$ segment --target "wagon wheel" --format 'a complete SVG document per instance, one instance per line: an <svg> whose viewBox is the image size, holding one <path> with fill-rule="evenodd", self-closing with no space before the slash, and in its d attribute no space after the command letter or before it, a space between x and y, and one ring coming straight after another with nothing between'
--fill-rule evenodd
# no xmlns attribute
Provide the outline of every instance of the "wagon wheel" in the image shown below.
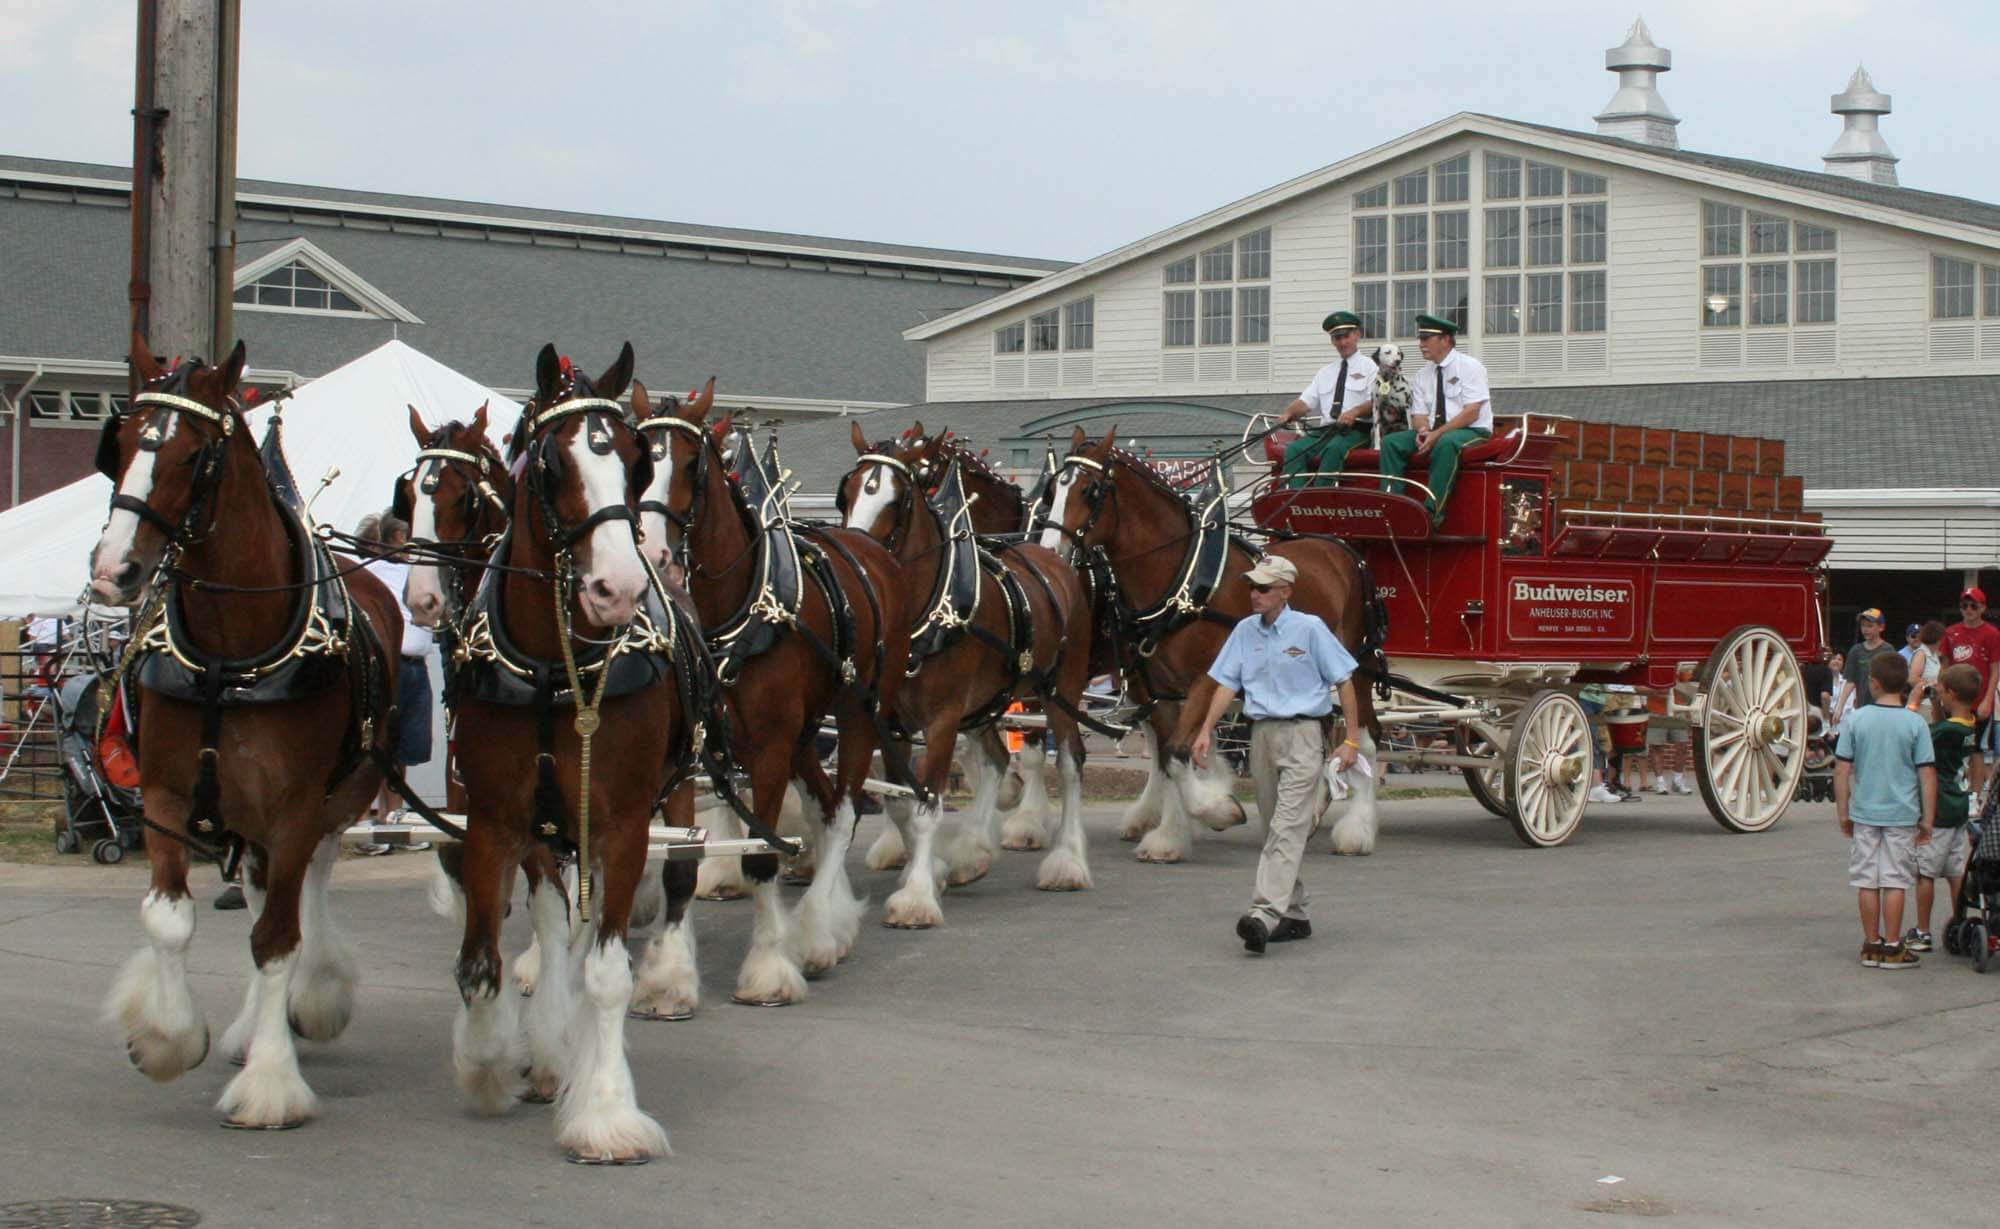
<svg viewBox="0 0 2000 1229"><path fill-rule="evenodd" d="M1471 794L1479 804L1497 818L1508 819L1505 750L1501 740L1493 736L1497 731L1483 723L1461 722L1456 729L1456 741L1460 754L1492 757L1492 766L1482 769L1463 766L1460 770ZM1507 729L1520 706L1516 702L1502 706L1494 724L1500 730Z"/></svg>
<svg viewBox="0 0 2000 1229"><path fill-rule="evenodd" d="M1581 706L1574 697L1556 690L1542 690L1529 699L1514 722L1505 762L1507 817L1520 840L1533 847L1550 847L1567 842L1580 823L1590 787L1593 731Z"/></svg>
<svg viewBox="0 0 2000 1229"><path fill-rule="evenodd" d="M1704 803L1719 824L1734 832L1761 832L1776 823L1792 800L1806 765L1808 722L1802 673L1786 642L1768 628L1748 624L1729 633L1709 656L1698 678L1704 702L1701 720L1692 727L1697 780Z"/></svg>

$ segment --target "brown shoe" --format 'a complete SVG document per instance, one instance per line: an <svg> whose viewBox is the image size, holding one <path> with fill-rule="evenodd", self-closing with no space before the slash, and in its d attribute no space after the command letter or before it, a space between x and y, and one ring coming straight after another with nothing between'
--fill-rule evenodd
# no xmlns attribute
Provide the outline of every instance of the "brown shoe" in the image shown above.
<svg viewBox="0 0 2000 1229"><path fill-rule="evenodd" d="M1863 944L1860 950L1860 962L1864 967L1873 968L1880 967L1880 950L1882 945L1878 942L1870 941Z"/></svg>
<svg viewBox="0 0 2000 1229"><path fill-rule="evenodd" d="M1922 962L1915 953L1909 951L1903 943L1899 941L1894 943L1884 943L1880 945L1877 955L1878 967L1884 969L1903 969L1916 967Z"/></svg>

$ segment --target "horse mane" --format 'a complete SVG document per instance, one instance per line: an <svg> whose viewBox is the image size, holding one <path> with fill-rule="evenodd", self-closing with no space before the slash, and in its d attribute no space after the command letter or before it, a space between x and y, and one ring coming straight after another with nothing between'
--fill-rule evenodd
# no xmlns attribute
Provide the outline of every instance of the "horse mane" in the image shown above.
<svg viewBox="0 0 2000 1229"><path fill-rule="evenodd" d="M1131 451L1114 445L1110 451L1109 458L1120 463L1160 492L1183 504L1189 501L1188 490L1194 483L1182 486L1159 468L1158 464Z"/></svg>

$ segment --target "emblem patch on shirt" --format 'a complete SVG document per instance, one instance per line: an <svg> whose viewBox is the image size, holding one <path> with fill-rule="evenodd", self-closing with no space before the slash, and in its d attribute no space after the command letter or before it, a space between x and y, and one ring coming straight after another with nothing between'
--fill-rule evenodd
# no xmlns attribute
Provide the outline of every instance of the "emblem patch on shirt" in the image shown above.
<svg viewBox="0 0 2000 1229"><path fill-rule="evenodd" d="M1306 655L1306 650L1298 646L1290 646L1283 650L1286 655L1295 658L1300 658Z"/></svg>
<svg viewBox="0 0 2000 1229"><path fill-rule="evenodd" d="M1447 383L1451 385L1455 385L1459 383L1459 378L1454 376L1448 378Z"/></svg>

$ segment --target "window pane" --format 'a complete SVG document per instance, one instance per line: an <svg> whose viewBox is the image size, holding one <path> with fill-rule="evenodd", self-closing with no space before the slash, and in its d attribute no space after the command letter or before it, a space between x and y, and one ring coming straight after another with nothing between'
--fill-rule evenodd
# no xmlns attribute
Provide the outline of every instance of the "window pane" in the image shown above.
<svg viewBox="0 0 2000 1229"><path fill-rule="evenodd" d="M1010 354L1021 353L1025 348L1025 326L1020 322L995 330L995 352L999 354Z"/></svg>
<svg viewBox="0 0 2000 1229"><path fill-rule="evenodd" d="M1378 339L1387 336L1387 319L1388 285L1383 282L1358 283L1353 286L1354 310L1361 321L1363 338Z"/></svg>
<svg viewBox="0 0 2000 1229"><path fill-rule="evenodd" d="M1094 343L1094 297L1073 302L1064 307L1065 337L1065 348L1069 350L1092 350Z"/></svg>
<svg viewBox="0 0 2000 1229"><path fill-rule="evenodd" d="M1264 343L1270 340L1270 326L1269 313L1270 287L1247 287L1238 290L1239 322L1239 340L1244 343Z"/></svg>
<svg viewBox="0 0 2000 1229"><path fill-rule="evenodd" d="M1469 266L1469 214L1464 211L1436 213L1436 268L1441 270L1464 269Z"/></svg>
<svg viewBox="0 0 2000 1229"><path fill-rule="evenodd" d="M1982 266L1981 272L1982 284L1982 315L1989 317L2000 316L2000 267L1990 266Z"/></svg>
<svg viewBox="0 0 2000 1229"><path fill-rule="evenodd" d="M1270 276L1271 231L1268 227L1242 237L1238 242L1238 276L1242 279L1264 279Z"/></svg>
<svg viewBox="0 0 2000 1229"><path fill-rule="evenodd" d="M68 411L71 421L101 421L104 415L102 394L90 392L70 392L68 399Z"/></svg>
<svg viewBox="0 0 2000 1229"><path fill-rule="evenodd" d="M1417 314L1428 312L1427 299L1428 283L1421 281L1400 281L1395 284L1395 310L1392 335L1398 337L1411 337L1415 335Z"/></svg>
<svg viewBox="0 0 2000 1229"><path fill-rule="evenodd" d="M1520 159L1516 157L1487 153L1483 157L1486 183L1485 196L1489 199L1517 199L1520 195Z"/></svg>
<svg viewBox="0 0 2000 1229"><path fill-rule="evenodd" d="M1528 265L1560 265L1563 261L1563 207L1559 205L1532 206L1527 209L1527 229L1529 242Z"/></svg>
<svg viewBox="0 0 2000 1229"><path fill-rule="evenodd" d="M291 266L295 286L304 289L323 289L327 288L328 283L313 271L296 262Z"/></svg>
<svg viewBox="0 0 2000 1229"><path fill-rule="evenodd" d="M1700 308L1702 322L1705 327L1728 327L1741 325L1741 284L1742 266L1738 265L1705 266L1702 271L1702 296Z"/></svg>
<svg viewBox="0 0 2000 1229"><path fill-rule="evenodd" d="M1607 181L1604 176L1572 171L1569 176L1569 190L1572 195L1593 195L1604 194L1607 190Z"/></svg>
<svg viewBox="0 0 2000 1229"><path fill-rule="evenodd" d="M1703 253L1705 257L1733 256L1742 254L1742 210L1736 207L1703 202Z"/></svg>
<svg viewBox="0 0 2000 1229"><path fill-rule="evenodd" d="M301 288L294 291L294 305L298 307L322 310L328 308L328 291L323 288L317 289Z"/></svg>
<svg viewBox="0 0 2000 1229"><path fill-rule="evenodd" d="M1233 243L1223 243L1201 253L1201 280L1205 282L1216 281L1227 281L1232 279L1233 255Z"/></svg>
<svg viewBox="0 0 2000 1229"><path fill-rule="evenodd" d="M1394 181L1394 205L1401 206L1426 204L1428 200L1429 172L1427 168L1398 177Z"/></svg>
<svg viewBox="0 0 2000 1229"><path fill-rule="evenodd" d="M124 394L108 394L107 399L107 413L114 417L123 417L129 409L129 400Z"/></svg>
<svg viewBox="0 0 2000 1229"><path fill-rule="evenodd" d="M329 306L335 310L354 311L364 311L357 302L341 291L333 290L329 292Z"/></svg>
<svg viewBox="0 0 2000 1229"><path fill-rule="evenodd" d="M1164 323L1163 344L1167 346L1191 346L1195 344L1195 291L1171 291L1164 294Z"/></svg>
<svg viewBox="0 0 2000 1229"><path fill-rule="evenodd" d="M1563 275L1559 273L1527 275L1527 331L1532 334L1545 333L1561 333L1563 324Z"/></svg>
<svg viewBox="0 0 2000 1229"><path fill-rule="evenodd" d="M1528 181L1527 190L1530 197L1562 196L1564 188L1564 172L1562 168L1530 161L1527 165Z"/></svg>
<svg viewBox="0 0 2000 1229"><path fill-rule="evenodd" d="M1470 154L1463 154L1457 157L1438 163L1436 168L1437 182L1436 200L1441 204L1469 201Z"/></svg>
<svg viewBox="0 0 2000 1229"><path fill-rule="evenodd" d="M1485 222L1486 239L1485 243L1486 255L1485 264L1490 267L1517 267L1520 263L1521 216L1519 208L1486 209Z"/></svg>
<svg viewBox="0 0 2000 1229"><path fill-rule="evenodd" d="M1801 252L1834 251L1837 246L1837 232L1833 229L1801 222L1796 224L1796 239L1795 250Z"/></svg>
<svg viewBox="0 0 2000 1229"><path fill-rule="evenodd" d="M276 286L260 281L257 285L257 301L260 305L283 306L291 306L293 293L289 286Z"/></svg>
<svg viewBox="0 0 2000 1229"><path fill-rule="evenodd" d="M236 303L256 303L257 291L255 283L249 283L235 289L233 299Z"/></svg>
<svg viewBox="0 0 2000 1229"><path fill-rule="evenodd" d="M1389 200L1389 185L1385 182L1356 193L1354 199L1354 208L1361 209L1387 207Z"/></svg>
<svg viewBox="0 0 2000 1229"><path fill-rule="evenodd" d="M1165 266L1164 281L1168 284L1193 283L1196 279L1195 257L1190 256Z"/></svg>
<svg viewBox="0 0 2000 1229"><path fill-rule="evenodd" d="M1485 281L1485 332L1490 335L1512 335L1520 332L1520 279L1515 275L1487 277Z"/></svg>
<svg viewBox="0 0 2000 1229"><path fill-rule="evenodd" d="M1750 217L1750 249L1753 254L1777 254L1787 252L1790 226L1785 219L1762 214L1752 213Z"/></svg>
<svg viewBox="0 0 2000 1229"><path fill-rule="evenodd" d="M1433 313L1449 319L1459 327L1462 333L1469 332L1471 327L1469 315L1469 281L1464 278L1436 279L1432 285Z"/></svg>
<svg viewBox="0 0 2000 1229"><path fill-rule="evenodd" d="M1203 345L1229 344L1231 340L1233 317L1233 294L1229 289L1201 291L1201 341Z"/></svg>
<svg viewBox="0 0 2000 1229"><path fill-rule="evenodd" d="M1060 348L1060 310L1052 310L1031 316L1028 322L1030 349L1035 352L1050 352Z"/></svg>
<svg viewBox="0 0 2000 1229"><path fill-rule="evenodd" d="M1603 202L1571 205L1571 260L1575 263L1593 263L1606 261L1607 255L1607 205Z"/></svg>
<svg viewBox="0 0 2000 1229"><path fill-rule="evenodd" d="M1803 324L1836 322L1836 262L1831 260L1801 261L1797 266L1797 322Z"/></svg>
<svg viewBox="0 0 2000 1229"><path fill-rule="evenodd" d="M1425 214L1399 215L1394 218L1396 237L1395 270L1399 272L1420 271L1427 269L1429 216Z"/></svg>
<svg viewBox="0 0 2000 1229"><path fill-rule="evenodd" d="M1938 318L1965 318L1973 315L1973 267L1972 262L1941 257L1934 257L1934 315Z"/></svg>
<svg viewBox="0 0 2000 1229"><path fill-rule="evenodd" d="M63 417L63 397L60 391L45 391L34 391L28 395L29 407L29 417L35 420L58 421Z"/></svg>
<svg viewBox="0 0 2000 1229"><path fill-rule="evenodd" d="M1749 266L1749 317L1751 325L1775 325L1788 323L1789 290L1788 283L1789 266L1783 263L1755 264Z"/></svg>
<svg viewBox="0 0 2000 1229"><path fill-rule="evenodd" d="M1354 270L1356 274L1384 273L1388 271L1388 218L1384 216L1356 218L1354 222L1355 232L1355 247Z"/></svg>
<svg viewBox="0 0 2000 1229"><path fill-rule="evenodd" d="M1607 323L1606 292L1606 275L1603 270L1571 273L1571 331L1580 333L1605 332Z"/></svg>

